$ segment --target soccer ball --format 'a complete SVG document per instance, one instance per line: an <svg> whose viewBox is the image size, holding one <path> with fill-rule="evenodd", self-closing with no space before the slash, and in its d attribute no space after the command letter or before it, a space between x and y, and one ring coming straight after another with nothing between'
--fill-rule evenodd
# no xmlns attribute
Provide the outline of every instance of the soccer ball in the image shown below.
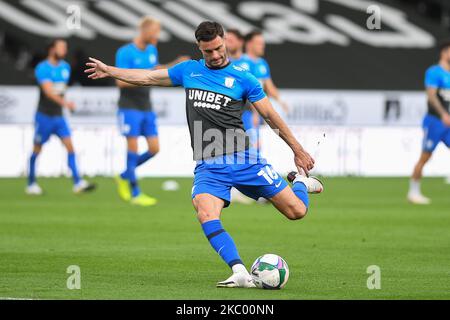
<svg viewBox="0 0 450 320"><path fill-rule="evenodd" d="M289 276L289 269L286 261L279 256L274 254L265 254L265 255L258 257L253 264L251 268L251 273L255 283L257 287L265 289L279 289L283 288L286 284L288 280Z"/></svg>

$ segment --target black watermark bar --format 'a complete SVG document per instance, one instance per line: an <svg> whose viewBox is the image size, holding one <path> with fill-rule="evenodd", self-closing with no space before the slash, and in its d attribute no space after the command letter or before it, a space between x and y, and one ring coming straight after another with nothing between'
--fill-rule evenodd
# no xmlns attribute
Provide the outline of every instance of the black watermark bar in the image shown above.
<svg viewBox="0 0 450 320"><path fill-rule="evenodd" d="M132 314L142 314L139 318L152 319L156 317L160 319L239 319L246 318L269 319L298 319L313 315L316 318L330 313L334 317L341 315L360 314L359 320L367 317L385 317L395 311L400 313L403 317L411 315L417 316L428 315L431 309L435 313L448 310L450 304L449 300L434 301L430 300L421 301L393 300L320 300L225 300L221 301L213 300L142 300L138 301L132 300L103 300L99 301L89 300L78 300L74 301L62 300L57 301L43 300L23 301L17 300L1 300L0 305L1 313L11 312L16 316L29 312L35 316L40 313L45 314L57 307L70 311L72 318L85 313L85 309L89 309L89 312L97 312L103 316L113 315L120 318L125 317L130 318Z"/></svg>

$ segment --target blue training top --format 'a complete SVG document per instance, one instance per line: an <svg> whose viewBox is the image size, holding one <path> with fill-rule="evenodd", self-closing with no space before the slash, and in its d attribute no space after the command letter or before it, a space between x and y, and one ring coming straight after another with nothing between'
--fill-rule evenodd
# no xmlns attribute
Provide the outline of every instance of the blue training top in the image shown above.
<svg viewBox="0 0 450 320"><path fill-rule="evenodd" d="M152 69L159 65L159 61L157 48L153 45L149 45L143 50L139 48L133 43L130 43L119 48L116 54L116 66L120 68L135 69ZM120 96L118 104L120 108L133 109L144 111L150 111L152 108L150 100L150 87L134 87L120 88Z"/></svg>
<svg viewBox="0 0 450 320"><path fill-rule="evenodd" d="M60 60L57 65L51 64L48 60L44 60L37 65L35 69L35 76L40 89L40 95L38 105L38 112L40 112L50 116L61 116L63 113L62 106L51 100L45 95L41 87L42 83L48 82L52 83L53 92L58 95L64 96L70 79L71 69L70 65L65 60Z"/></svg>
<svg viewBox="0 0 450 320"><path fill-rule="evenodd" d="M191 138L191 143L194 153L194 160L200 160L245 150L249 148L249 140L243 129L243 124L241 118L244 105L247 100L253 103L262 99L266 96L259 82L253 75L237 65L230 63L221 68L209 68L203 59L198 61L194 60L185 61L174 66L168 70L173 86L181 86L185 88L186 94L186 112Z"/></svg>
<svg viewBox="0 0 450 320"><path fill-rule="evenodd" d="M261 57L254 59L253 59L246 54L243 54L241 58L239 60L243 63L247 62L250 66L250 71L257 79L261 81L261 82L270 78L271 78L270 68L269 65L265 59Z"/></svg>
<svg viewBox="0 0 450 320"><path fill-rule="evenodd" d="M434 65L427 69L425 76L425 88L433 88L437 89L437 94L440 101L446 110L450 113L450 72L444 69L441 65L437 64L438 65ZM438 113L428 101L428 114L434 115L440 117Z"/></svg>

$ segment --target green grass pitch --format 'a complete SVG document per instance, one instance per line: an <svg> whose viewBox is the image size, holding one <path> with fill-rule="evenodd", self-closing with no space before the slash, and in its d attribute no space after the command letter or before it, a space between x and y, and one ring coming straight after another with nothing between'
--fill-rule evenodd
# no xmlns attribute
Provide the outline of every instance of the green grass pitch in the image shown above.
<svg viewBox="0 0 450 320"><path fill-rule="evenodd" d="M222 214L224 226L236 242L243 260L249 267L255 258L264 253L277 253L287 260L291 274L287 285L283 290L271 291L255 289L215 289L215 281L224 280L231 272L210 246L202 233L190 201L191 179L178 179L181 189L173 192L163 191L161 186L164 179L143 179L141 185L143 190L159 199L159 205L148 208L134 207L119 200L112 179L98 178L99 190L95 193L78 196L71 194L71 179L40 179L46 194L41 197L30 197L23 194L25 179L0 179L0 298L65 299L362 299L450 299L450 185L445 185L442 179L424 179L423 192L431 197L434 203L429 206L411 206L404 200L408 179L324 178L325 194L311 196L310 212L304 220L290 222L269 205L233 205ZM71 265L78 265L81 269L81 290L69 290L66 286L68 275L65 270ZM369 290L365 284L369 276L366 272L369 265L378 265L381 270L381 290Z"/></svg>

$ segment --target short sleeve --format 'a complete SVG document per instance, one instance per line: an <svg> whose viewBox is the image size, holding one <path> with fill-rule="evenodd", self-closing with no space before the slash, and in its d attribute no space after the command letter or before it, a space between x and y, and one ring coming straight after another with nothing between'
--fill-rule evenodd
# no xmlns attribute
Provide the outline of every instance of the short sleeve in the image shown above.
<svg viewBox="0 0 450 320"><path fill-rule="evenodd" d="M246 98L251 102L253 103L258 101L266 97L266 95L260 83L252 74L248 73L247 76L246 83L247 81L247 94Z"/></svg>
<svg viewBox="0 0 450 320"><path fill-rule="evenodd" d="M126 47L123 47L119 49L116 54L116 67L121 68L130 68L132 67L130 63L130 55L128 54L128 50L126 50Z"/></svg>
<svg viewBox="0 0 450 320"><path fill-rule="evenodd" d="M267 79L271 78L271 74L269 65L265 59L263 59L260 68L261 68L260 72L260 78L263 79Z"/></svg>
<svg viewBox="0 0 450 320"><path fill-rule="evenodd" d="M50 69L44 64L42 63L38 65L35 70L35 76L37 80L38 83L41 84L45 82L52 81L51 77L51 73Z"/></svg>
<svg viewBox="0 0 450 320"><path fill-rule="evenodd" d="M64 70L66 70L66 75L63 76L64 80L64 82L68 83L70 80L70 76L72 73L72 67L67 62L65 63L64 64Z"/></svg>
<svg viewBox="0 0 450 320"><path fill-rule="evenodd" d="M188 65L192 60L188 60L190 61L186 61L179 63L168 69L169 76L174 86L183 86L183 76Z"/></svg>
<svg viewBox="0 0 450 320"><path fill-rule="evenodd" d="M438 88L440 85L440 74L439 69L435 67L432 67L428 69L425 74L425 87L434 88Z"/></svg>
<svg viewBox="0 0 450 320"><path fill-rule="evenodd" d="M156 60L155 61L155 66L158 66L160 64L159 59L159 57L158 50L155 48L154 52Z"/></svg>

